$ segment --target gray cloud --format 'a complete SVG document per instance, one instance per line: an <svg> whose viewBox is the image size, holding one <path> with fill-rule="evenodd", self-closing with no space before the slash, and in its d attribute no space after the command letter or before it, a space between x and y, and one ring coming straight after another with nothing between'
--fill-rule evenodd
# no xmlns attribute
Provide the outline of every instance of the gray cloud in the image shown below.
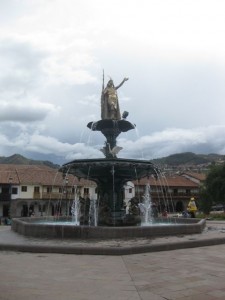
<svg viewBox="0 0 225 300"><path fill-rule="evenodd" d="M20 122L24 123L28 122L32 122L44 120L48 114L57 109L51 104L38 102L38 101L30 99L32 103L12 102L8 103L6 102L0 101L1 106L0 115L0 122L5 121Z"/></svg>
<svg viewBox="0 0 225 300"><path fill-rule="evenodd" d="M2 38L0 41L0 69L1 67L0 81L1 87L8 90L23 91L36 87L44 79L44 75L41 71L41 62L44 56L44 53L32 47L30 43L17 40L11 37L9 38Z"/></svg>
<svg viewBox="0 0 225 300"><path fill-rule="evenodd" d="M225 47L222 42L224 34L225 22L219 11L224 11L225 5L221 2L216 6L202 0L198 1L190 0L188 4L182 2L176 3L145 1L140 6L138 1L123 1L115 0L113 6L107 2L86 0L78 1L68 0L67 5L61 0L54 1L46 0L35 2L27 0L18 1L10 0L0 4L0 69L0 131L0 156L17 152L35 158L51 158L60 163L70 159L103 157L99 149L104 145L104 139L99 132L91 132L86 126L88 122L100 120L100 100L102 84L102 69L105 69L105 83L110 75L116 84L120 83L123 77L130 77L129 81L118 91L121 110L129 111L129 121L137 125L136 130L119 136L118 144L124 148L120 153L121 157L150 159L184 151L225 153L224 133L225 89L225 64L224 55ZM60 11L60 17L52 11ZM118 21L113 20L116 14ZM110 9L110 15L105 13Z"/></svg>
<svg viewBox="0 0 225 300"><path fill-rule="evenodd" d="M124 150L125 155L130 157L137 158L142 158L151 159L169 155L175 153L185 152L190 151L198 153L205 153L205 154L214 152L215 153L223 154L225 149L225 126L211 126L207 127L188 129L181 129L177 128L169 129L159 132L156 132L151 135L143 136L138 139L134 141L123 139L121 139L118 141L120 145L124 147L125 151Z"/></svg>
<svg viewBox="0 0 225 300"><path fill-rule="evenodd" d="M224 154L225 148L225 126L212 126L207 128L199 128L191 130L177 129L170 129L155 133L151 135L140 137L133 141L129 139L122 137L118 139L118 145L123 147L123 149L119 154L119 158L150 159L163 157L171 154L190 151L203 154L214 153ZM17 148L20 153L28 154L29 157L41 156L47 159L50 158L61 164L70 160L88 158L101 158L103 155L100 150L104 144L104 139L99 144L78 142L73 144L62 142L54 138L39 134L41 133L27 134L22 133L18 136L10 139L3 135L0 136L1 146L2 152L11 147Z"/></svg>

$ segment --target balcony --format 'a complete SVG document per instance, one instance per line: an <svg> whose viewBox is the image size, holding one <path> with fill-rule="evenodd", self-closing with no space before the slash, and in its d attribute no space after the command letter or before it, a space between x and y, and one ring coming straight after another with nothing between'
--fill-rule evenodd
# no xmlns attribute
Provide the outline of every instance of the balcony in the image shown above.
<svg viewBox="0 0 225 300"><path fill-rule="evenodd" d="M43 192L42 194L42 198L38 198L41 199L45 199L49 200L53 199L62 200L74 200L74 195L72 194L67 194L67 195L65 194L53 192L51 193Z"/></svg>

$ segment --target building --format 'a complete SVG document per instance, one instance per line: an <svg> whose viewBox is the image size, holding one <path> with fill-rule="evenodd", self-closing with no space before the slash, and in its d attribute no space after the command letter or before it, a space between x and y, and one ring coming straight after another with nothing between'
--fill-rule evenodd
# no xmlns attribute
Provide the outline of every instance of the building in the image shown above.
<svg viewBox="0 0 225 300"><path fill-rule="evenodd" d="M186 210L189 201L192 196L197 200L199 199L199 183L193 181L183 176L177 175L172 175L168 176L164 176L156 178L153 175L149 178L144 178L138 181L134 181L135 189L135 196L141 199L145 195L146 185L150 185L150 191L152 201L157 207L160 212L164 210L171 212L181 212Z"/></svg>
<svg viewBox="0 0 225 300"><path fill-rule="evenodd" d="M204 173L188 172L183 172L181 175L194 182L198 183L199 185L203 184L206 178L206 174Z"/></svg>
<svg viewBox="0 0 225 300"><path fill-rule="evenodd" d="M79 180L74 176L69 174L65 176L57 170L43 165L24 165L0 164L0 218L13 217L28 216L32 215L39 216L60 214L63 215L69 215L71 206L76 194L78 194L82 197L88 197L95 200L97 196L96 184L88 180Z"/></svg>
<svg viewBox="0 0 225 300"><path fill-rule="evenodd" d="M84 198L97 199L97 184L87 179L79 179L70 174L64 175L56 169L51 168L43 165L24 165L0 164L0 218L15 217L24 217L33 215L37 216L54 215L70 215L72 202L77 194ZM186 173L181 175L176 175L164 176L157 178L153 176L136 181L129 181L124 187L124 201L127 205L132 197L136 197L142 200L145 193L146 185L150 185L152 202L157 206L159 211L181 212L185 210L191 197L195 197L198 202L199 194L199 188L205 177L200 174L190 174Z"/></svg>

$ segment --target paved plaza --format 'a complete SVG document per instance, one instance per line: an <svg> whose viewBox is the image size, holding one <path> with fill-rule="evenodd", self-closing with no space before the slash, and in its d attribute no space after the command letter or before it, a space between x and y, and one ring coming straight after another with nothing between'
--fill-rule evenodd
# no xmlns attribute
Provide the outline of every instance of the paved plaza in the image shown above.
<svg viewBox="0 0 225 300"><path fill-rule="evenodd" d="M225 299L225 243L219 245L164 251L126 255L86 255L51 253L35 253L0 250L0 300L6 300L87 300L110 300L160 300L171 299L194 300ZM222 223L218 223L211 232L225 240L225 235ZM4 244L2 239L7 237L8 228L1 226L0 231L0 244ZM19 243L20 237L15 242ZM167 238L168 243L171 238Z"/></svg>

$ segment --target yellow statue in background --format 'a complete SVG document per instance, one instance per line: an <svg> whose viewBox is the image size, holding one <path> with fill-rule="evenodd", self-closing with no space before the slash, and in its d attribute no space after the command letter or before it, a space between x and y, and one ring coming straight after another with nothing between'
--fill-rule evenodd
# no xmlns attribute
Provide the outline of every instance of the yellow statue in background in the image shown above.
<svg viewBox="0 0 225 300"><path fill-rule="evenodd" d="M188 205L187 210L188 212L191 216L192 217L194 218L195 216L195 214L197 210L196 201L195 203L195 199L196 198L192 197L189 202Z"/></svg>

